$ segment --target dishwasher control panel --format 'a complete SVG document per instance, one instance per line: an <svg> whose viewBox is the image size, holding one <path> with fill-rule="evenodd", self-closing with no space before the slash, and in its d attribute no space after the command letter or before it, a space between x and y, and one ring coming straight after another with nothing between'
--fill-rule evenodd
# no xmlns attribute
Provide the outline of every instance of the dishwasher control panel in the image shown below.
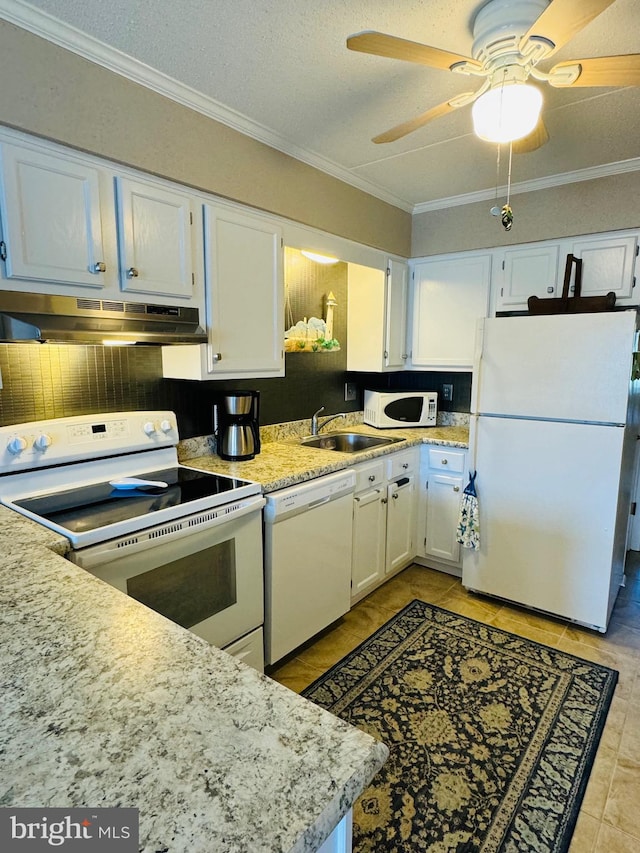
<svg viewBox="0 0 640 853"><path fill-rule="evenodd" d="M349 469L332 474L324 476L290 487L270 493L266 495L265 520L272 520L295 511L309 510L316 506L355 491L356 472Z"/></svg>

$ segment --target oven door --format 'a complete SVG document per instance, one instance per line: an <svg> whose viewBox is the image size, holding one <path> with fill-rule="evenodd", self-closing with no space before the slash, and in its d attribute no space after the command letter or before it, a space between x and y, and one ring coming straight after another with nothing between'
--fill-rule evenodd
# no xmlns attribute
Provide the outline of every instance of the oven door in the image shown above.
<svg viewBox="0 0 640 853"><path fill-rule="evenodd" d="M98 577L211 643L222 648L262 625L264 620L261 509L265 502L262 497L252 497L212 510L206 511L100 544L70 552L69 559Z"/></svg>

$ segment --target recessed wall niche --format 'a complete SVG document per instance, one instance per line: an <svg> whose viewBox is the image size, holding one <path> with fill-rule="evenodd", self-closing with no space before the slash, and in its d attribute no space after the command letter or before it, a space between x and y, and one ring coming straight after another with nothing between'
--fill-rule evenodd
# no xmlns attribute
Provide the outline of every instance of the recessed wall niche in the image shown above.
<svg viewBox="0 0 640 853"><path fill-rule="evenodd" d="M327 320L327 306L326 301L329 293L334 293L336 305L333 309L333 337L339 341L340 347L345 353L345 366L346 360L347 301L348 263L322 264L307 258L299 250L285 247L285 330L296 323L313 317L323 320ZM297 352L302 357L317 353ZM318 354L328 354L320 349ZM287 354L295 354L294 350Z"/></svg>

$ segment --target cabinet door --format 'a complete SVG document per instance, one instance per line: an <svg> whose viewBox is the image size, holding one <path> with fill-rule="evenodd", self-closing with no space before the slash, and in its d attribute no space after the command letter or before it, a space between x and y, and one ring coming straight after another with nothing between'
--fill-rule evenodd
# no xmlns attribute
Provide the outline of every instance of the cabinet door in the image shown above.
<svg viewBox="0 0 640 853"><path fill-rule="evenodd" d="M380 488L355 496L353 508L353 536L352 581L351 590L352 602L360 598L369 590L380 584L385 574L385 550L386 506L386 489Z"/></svg>
<svg viewBox="0 0 640 853"><path fill-rule="evenodd" d="M461 477L431 474L428 481L425 553L436 558L457 562L460 555L460 547L456 540L456 535L461 499L463 491L463 481Z"/></svg>
<svg viewBox="0 0 640 853"><path fill-rule="evenodd" d="M390 258L387 273L386 310L386 319L384 361L385 367L391 369L404 369L407 358L406 336L407 314L408 280L408 264Z"/></svg>
<svg viewBox="0 0 640 853"><path fill-rule="evenodd" d="M449 258L421 261L415 264L413 275L413 323L412 366L421 368L471 370L473 366L474 345L477 319L488 316L491 266L491 254L468 256L453 256Z"/></svg>
<svg viewBox="0 0 640 853"><path fill-rule="evenodd" d="M120 260L120 273L121 287L124 292L191 298L194 289L191 196L152 184L137 182L124 178L116 178Z"/></svg>
<svg viewBox="0 0 640 853"><path fill-rule="evenodd" d="M558 295L558 269L560 254L559 244L541 246L524 246L505 250L501 263L502 269L501 282L496 301L498 311L527 310L527 301L530 296L535 295L541 298L548 298Z"/></svg>
<svg viewBox="0 0 640 853"><path fill-rule="evenodd" d="M390 273L386 274L382 269L376 269L349 262L348 267L347 352L347 370L353 371L384 372L387 356L387 327L388 319L387 296Z"/></svg>
<svg viewBox="0 0 640 853"><path fill-rule="evenodd" d="M386 548L386 574L391 573L407 565L415 555L413 547L414 507L414 477L409 477L407 483L402 485L395 483L389 484L387 491L387 525Z"/></svg>
<svg viewBox="0 0 640 853"><path fill-rule="evenodd" d="M579 240L574 242L571 247L571 253L583 260L581 293L585 296L604 295L611 291L615 293L617 299L631 299L634 285L634 275L637 247L637 237L632 235Z"/></svg>
<svg viewBox="0 0 640 853"><path fill-rule="evenodd" d="M265 218L205 206L205 247L206 285L210 308L211 369L213 373L232 374L236 377L276 376L284 375L284 287L281 228Z"/></svg>
<svg viewBox="0 0 640 853"><path fill-rule="evenodd" d="M82 285L97 288L104 287L105 260L103 250L98 170L72 158L46 154L7 144L1 146L2 170L2 192L0 198L3 232L7 252L6 277Z"/></svg>

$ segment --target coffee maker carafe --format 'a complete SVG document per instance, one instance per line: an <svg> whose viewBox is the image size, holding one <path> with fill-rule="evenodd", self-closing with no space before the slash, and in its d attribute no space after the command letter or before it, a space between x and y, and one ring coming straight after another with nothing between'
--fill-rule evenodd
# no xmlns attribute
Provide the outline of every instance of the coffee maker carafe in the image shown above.
<svg viewBox="0 0 640 853"><path fill-rule="evenodd" d="M259 423L259 391L230 391L223 393L213 407L214 428L217 444L217 453L223 459L231 461L240 461L252 459L260 450Z"/></svg>

